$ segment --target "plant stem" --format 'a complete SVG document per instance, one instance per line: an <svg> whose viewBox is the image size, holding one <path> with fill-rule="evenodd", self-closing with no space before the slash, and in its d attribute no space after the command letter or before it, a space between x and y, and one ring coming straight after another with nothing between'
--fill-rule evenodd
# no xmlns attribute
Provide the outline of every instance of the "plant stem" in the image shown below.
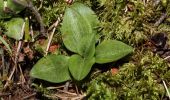
<svg viewBox="0 0 170 100"><path fill-rule="evenodd" d="M40 33L44 36L48 35L45 33L45 29L43 21L41 16L40 13L39 13L37 8L35 7L34 6L32 2L33 1L27 0L26 0L27 4L25 4L21 2L20 2L17 0L13 0L14 3L21 5L24 7L26 7L30 10L31 10L33 14L34 14L36 19L40 25Z"/></svg>

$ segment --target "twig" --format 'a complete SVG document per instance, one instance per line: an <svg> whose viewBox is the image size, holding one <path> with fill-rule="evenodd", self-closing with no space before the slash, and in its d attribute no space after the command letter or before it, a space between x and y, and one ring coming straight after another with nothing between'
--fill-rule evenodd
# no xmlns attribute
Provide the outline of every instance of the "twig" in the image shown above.
<svg viewBox="0 0 170 100"><path fill-rule="evenodd" d="M54 27L49 39L45 53L46 56L48 53L49 48L54 34L57 26L58 26L59 22L60 22L60 18L58 17L57 21L54 23Z"/></svg>
<svg viewBox="0 0 170 100"><path fill-rule="evenodd" d="M36 95L36 93L34 93L32 94L27 96L22 99L23 100L28 99Z"/></svg>
<svg viewBox="0 0 170 100"><path fill-rule="evenodd" d="M43 95L46 97L54 99L58 99L58 98L63 100L64 99L68 99L68 97L64 97L56 94L54 95Z"/></svg>
<svg viewBox="0 0 170 100"><path fill-rule="evenodd" d="M84 95L81 95L77 97L70 99L73 100L81 100L85 97L86 97L85 93Z"/></svg>
<svg viewBox="0 0 170 100"><path fill-rule="evenodd" d="M50 90L55 89L59 89L64 87L64 85L56 87L47 87L46 89Z"/></svg>
<svg viewBox="0 0 170 100"><path fill-rule="evenodd" d="M56 89L60 92L61 92L71 95L77 96L77 94L76 93L72 93L67 91L62 91L64 90Z"/></svg>
<svg viewBox="0 0 170 100"><path fill-rule="evenodd" d="M65 83L64 85L53 87L49 87L45 88L50 90L53 89L57 89L64 88L65 87ZM69 84L69 86L70 88L72 84Z"/></svg>
<svg viewBox="0 0 170 100"><path fill-rule="evenodd" d="M11 94L12 93L0 93L0 97L5 96L7 96Z"/></svg>
<svg viewBox="0 0 170 100"><path fill-rule="evenodd" d="M68 100L68 97L56 94L55 95L55 96L63 100Z"/></svg>
<svg viewBox="0 0 170 100"><path fill-rule="evenodd" d="M45 97L53 99L57 99L60 98L56 96L52 96L50 95L44 94Z"/></svg>
<svg viewBox="0 0 170 100"><path fill-rule="evenodd" d="M13 100L11 99L12 97L10 94L8 97L8 100Z"/></svg>
<svg viewBox="0 0 170 100"><path fill-rule="evenodd" d="M27 2L29 3L28 6L28 8L32 11L40 25L40 33L45 36L46 36L44 24L41 16L39 12L38 13L38 9L34 7L31 1Z"/></svg>
<svg viewBox="0 0 170 100"><path fill-rule="evenodd" d="M68 82L70 81L66 82L64 87L63 90L64 91L68 91L68 89L70 82ZM66 98L62 100L68 100Z"/></svg>
<svg viewBox="0 0 170 100"><path fill-rule="evenodd" d="M26 82L25 79L25 78L22 71L21 66L19 64L19 69L21 73L21 82L22 84Z"/></svg>
<svg viewBox="0 0 170 100"><path fill-rule="evenodd" d="M17 67L18 57L21 47L22 41L19 41L18 46L15 57L14 66L10 75L8 79L7 80L6 84L4 86L5 90L7 86L8 86L9 82L11 79ZM24 21L21 32L22 35L21 35L23 39L25 25L25 23Z"/></svg>
<svg viewBox="0 0 170 100"><path fill-rule="evenodd" d="M63 90L66 91L68 91L68 88L70 84L69 80L68 82L66 82Z"/></svg>
<svg viewBox="0 0 170 100"><path fill-rule="evenodd" d="M43 0L40 0L40 2L41 2L39 7L38 8L39 11L42 7L43 5Z"/></svg>
<svg viewBox="0 0 170 100"><path fill-rule="evenodd" d="M1 56L2 62L2 71L4 72L2 72L4 75L5 67L5 63L4 54L4 50L2 49L1 48L2 52Z"/></svg>
<svg viewBox="0 0 170 100"><path fill-rule="evenodd" d="M49 98L58 99L58 98L64 100L69 100L67 99L72 100L82 100L85 96L86 98L86 94L80 95L79 96L75 95L62 95L58 94L46 95L47 94L43 95Z"/></svg>
<svg viewBox="0 0 170 100"><path fill-rule="evenodd" d="M163 59L166 60L170 58L170 56L168 56Z"/></svg>
<svg viewBox="0 0 170 100"><path fill-rule="evenodd" d="M28 9L32 11L33 15L34 14L36 19L40 25L40 33L44 36L46 36L44 24L41 16L40 13L39 13L37 8L33 6L33 4L31 0L26 0L26 2L25 0L26 4L22 3L21 2L17 0L13 0L14 3L21 5L28 8Z"/></svg>
<svg viewBox="0 0 170 100"><path fill-rule="evenodd" d="M156 21L157 22L153 25L157 27L158 26L164 21L167 16L167 13L163 13L159 19L160 20Z"/></svg>
<svg viewBox="0 0 170 100"><path fill-rule="evenodd" d="M168 95L168 96L170 100L170 94L166 84L164 80L162 80L164 86Z"/></svg>
<svg viewBox="0 0 170 100"><path fill-rule="evenodd" d="M77 94L77 95L81 94L79 93L77 85L75 83L75 87Z"/></svg>
<svg viewBox="0 0 170 100"><path fill-rule="evenodd" d="M52 30L55 26L56 22L52 24L48 29L48 31ZM62 18L63 16L63 14L60 14L59 18Z"/></svg>
<svg viewBox="0 0 170 100"><path fill-rule="evenodd" d="M17 67L17 63L19 51L18 51L20 47L21 49L21 46L22 42L20 41L19 40L17 52L15 58L14 66L10 75L8 79L7 80L6 84L4 86L5 90L7 86L8 86L9 82L11 79Z"/></svg>

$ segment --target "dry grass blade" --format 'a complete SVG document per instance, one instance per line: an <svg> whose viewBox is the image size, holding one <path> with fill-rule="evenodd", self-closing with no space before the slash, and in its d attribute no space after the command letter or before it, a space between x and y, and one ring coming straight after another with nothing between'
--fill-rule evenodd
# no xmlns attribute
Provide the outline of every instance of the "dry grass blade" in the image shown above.
<svg viewBox="0 0 170 100"><path fill-rule="evenodd" d="M36 93L34 93L32 94L27 96L23 98L23 100L27 100L32 97L36 95Z"/></svg>
<svg viewBox="0 0 170 100"><path fill-rule="evenodd" d="M16 53L15 57L14 66L10 75L7 80L7 81L4 86L4 89L6 89L9 84L9 82L11 79L17 67L18 57L19 53L21 49L22 41L19 41ZM23 38L24 34L25 23L24 21L22 28L21 33L22 31L22 36Z"/></svg>
<svg viewBox="0 0 170 100"><path fill-rule="evenodd" d="M12 53L12 51L8 43L0 36L0 41L3 43L10 53L11 55Z"/></svg>
<svg viewBox="0 0 170 100"><path fill-rule="evenodd" d="M168 96L170 100L170 94L166 84L164 80L162 80L164 86L168 95Z"/></svg>
<svg viewBox="0 0 170 100"><path fill-rule="evenodd" d="M47 56L49 48L53 37L55 32L56 28L58 25L60 21L60 19L59 17L55 23L54 22L54 27L49 39L45 53Z"/></svg>

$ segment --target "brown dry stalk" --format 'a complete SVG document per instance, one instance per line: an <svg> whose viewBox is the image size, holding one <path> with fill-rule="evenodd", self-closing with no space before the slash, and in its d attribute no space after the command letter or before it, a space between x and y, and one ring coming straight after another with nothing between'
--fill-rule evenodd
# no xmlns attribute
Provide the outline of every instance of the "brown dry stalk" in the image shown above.
<svg viewBox="0 0 170 100"><path fill-rule="evenodd" d="M22 43L22 41L19 41L18 44L17 50L15 56L14 65L11 73L7 80L7 81L4 86L4 89L6 89L9 84L10 79L11 80L14 73L17 67L18 63L18 56L20 52ZM25 23L24 21L21 32L23 38L24 34Z"/></svg>
<svg viewBox="0 0 170 100"><path fill-rule="evenodd" d="M53 30L50 36L47 46L45 53L47 56L49 48L53 37L57 26L59 25L60 19L59 17L56 22L53 24L54 26Z"/></svg>

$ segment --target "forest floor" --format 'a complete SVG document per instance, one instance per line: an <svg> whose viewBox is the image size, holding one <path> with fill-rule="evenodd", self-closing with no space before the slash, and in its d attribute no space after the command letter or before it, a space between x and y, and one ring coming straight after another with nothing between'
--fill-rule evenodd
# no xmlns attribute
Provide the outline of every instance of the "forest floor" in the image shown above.
<svg viewBox="0 0 170 100"><path fill-rule="evenodd" d="M170 98L170 18L170 2L167 0L72 0L35 0L29 1L11 0L7 1L7 6L5 6L4 0L0 0L0 100L52 100L50 99L59 100L80 100L84 99L95 100L127 100L131 99L138 100L169 100ZM41 66L48 64L52 66L50 59L45 60L51 54L56 55L61 54L67 56L69 56L73 54L63 42L62 37L62 25L65 25L64 19L66 8L77 2L82 3L91 9L95 14L99 21L99 25L97 28L96 45L106 40L117 40L122 42L133 48L133 52L121 57L121 59L104 64L97 64L95 63L85 78L77 81L73 73L70 79L59 82L55 82L49 79L53 76L53 73L43 74L42 77L33 77L30 75L31 71L34 67L38 67L38 63L41 59L45 61ZM24 22L25 29L18 26ZM49 69L43 69L44 67L41 69L44 71ZM16 21L17 18L22 21ZM82 25L86 25L85 23L81 23ZM71 70L68 74L72 74ZM17 34L22 33L24 34Z"/></svg>

